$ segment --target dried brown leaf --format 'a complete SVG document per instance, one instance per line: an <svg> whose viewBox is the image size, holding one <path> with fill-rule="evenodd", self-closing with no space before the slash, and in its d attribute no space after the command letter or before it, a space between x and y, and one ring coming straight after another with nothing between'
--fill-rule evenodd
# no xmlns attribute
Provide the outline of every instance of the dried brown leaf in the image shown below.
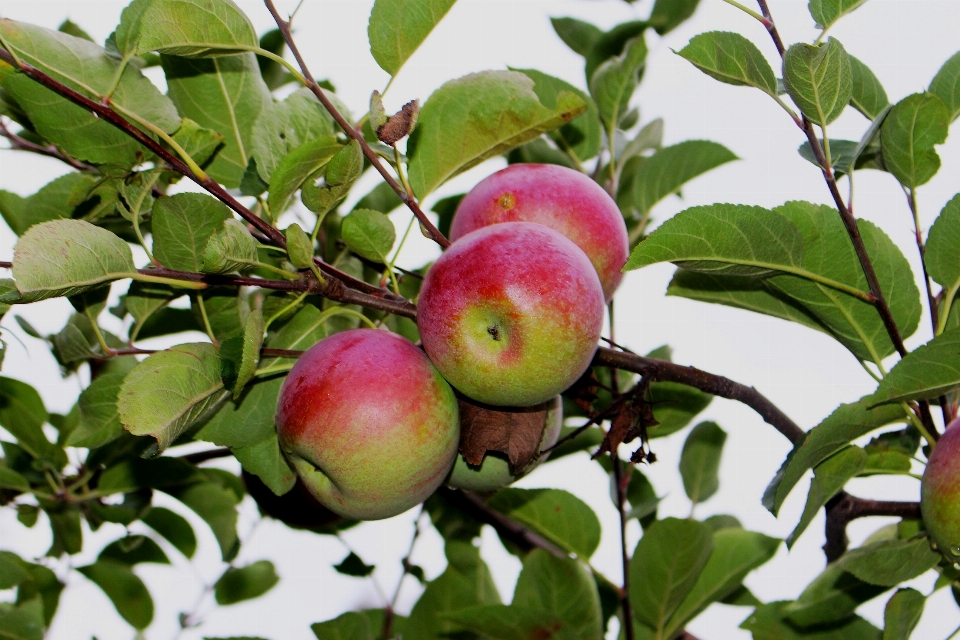
<svg viewBox="0 0 960 640"><path fill-rule="evenodd" d="M403 105L399 112L388 118L386 123L377 128L376 133L379 140L385 144L392 145L410 133L413 129L420 109L419 100L413 100Z"/></svg>
<svg viewBox="0 0 960 640"><path fill-rule="evenodd" d="M548 403L522 408L494 407L459 398L461 426L460 452L469 464L479 465L488 451L500 452L506 455L512 471L525 468L537 453L546 424Z"/></svg>

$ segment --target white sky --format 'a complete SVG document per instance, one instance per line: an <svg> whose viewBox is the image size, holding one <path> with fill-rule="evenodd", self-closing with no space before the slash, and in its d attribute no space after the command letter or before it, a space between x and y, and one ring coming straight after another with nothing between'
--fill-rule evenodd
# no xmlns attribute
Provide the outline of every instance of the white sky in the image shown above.
<svg viewBox="0 0 960 640"><path fill-rule="evenodd" d="M664 116L667 145L687 139L710 139L724 144L742 158L686 185L683 199L671 198L654 208L656 222L692 205L726 201L774 207L790 199L831 202L819 172L795 153L804 137L776 104L757 90L718 84L673 54L698 33L713 30L738 31L757 43L777 70L776 51L760 24L720 0L703 0L695 17L664 38L648 33L650 52L645 79L634 99L645 121ZM875 385L846 350L825 336L790 323L723 307L663 296L674 267L658 264L626 276L617 296L617 339L639 353L669 342L676 360L757 387L806 430L838 406L872 391ZM153 593L158 611L145 637L156 639L243 635L300 640L313 638L308 624L334 617L348 608L383 606L373 582L339 576L329 567L347 554L336 539L291 531L271 520L251 529L257 511L249 499L242 507L240 564L269 557L283 579L267 596L232 608L212 608L210 596L200 601L204 625L177 636L177 613L194 610L203 587L220 575L219 551L208 529L193 517L201 545L194 568L166 546L175 566L140 565L137 570ZM576 16L604 27L647 16L652 0L629 5L619 0L460 0L402 71L385 99L388 111L415 97L423 100L445 80L485 68L534 67L583 87L582 61L553 35L548 16ZM925 88L942 63L959 48L960 3L950 0L872 0L830 30L848 50L873 69L893 102ZM776 520L759 504L763 490L790 448L786 440L743 405L717 399L700 418L716 420L728 433L719 494L698 508L697 516L734 513L749 528L783 538L792 530L803 507L805 480L794 492ZM388 80L369 55L365 33L370 0L307 0L297 19L297 39L316 77L330 78L354 113L364 113L370 92ZM592 561L606 575L619 580L617 522L604 473L583 454L543 467L520 483L521 487L561 486L593 505L604 525L604 538ZM134 636L98 588L62 566L68 582L50 638L60 640L97 636L102 640ZM764 601L793 598L823 567L823 518L820 514L790 554L783 547L774 560L749 576L746 584ZM902 192L892 176L877 172L857 173L856 213L885 229L920 273L909 213ZM113 30L124 3L111 0L0 0L0 15L54 28L68 16L101 41ZM55 364L39 342L23 335L9 315L4 323L27 347L11 339L3 372L37 385L51 411L68 411L81 385L75 377L61 382ZM393 519L362 525L344 536L369 564L377 564L376 581L392 594L412 529L413 511ZM686 431L653 444L661 462L645 470L662 496L660 515L686 517L690 511L675 467ZM54 160L0 152L0 187L26 196L66 169ZM927 229L945 202L957 192L960 146L950 140L939 150L944 165L936 178L919 190L920 218ZM39 557L50 544L46 522L25 530L7 510L0 510L0 547ZM688 628L703 640L750 638L737 627L750 611L715 604ZM960 622L950 591L941 590L929 600L915 638L945 638ZM817 37L804 0L772 0L771 6L786 44ZM485 531L482 546L504 600L509 602L520 563L505 552L491 531ZM914 479L855 479L850 489L866 498L918 500L920 486ZM68 311L66 301L50 301L18 310L44 332L60 330ZM434 578L444 567L439 536L428 528L413 557ZM859 139L868 122L850 108L830 128L831 138ZM85 539L85 548L74 564L89 563L104 544L122 534L121 527L108 525ZM500 166L493 160L459 177L436 197L463 191ZM420 237L404 249L402 263L417 267L438 252ZM261 33L271 26L268 13L259 2L237 0ZM893 519L870 518L855 522L848 531L854 544ZM880 627L886 594L861 608L861 613ZM0 230L0 259L10 259L15 238L5 227ZM401 598L401 612L407 612L420 590L409 580ZM927 316L907 345L912 348L930 339ZM910 584L927 594L933 586L932 573ZM278 0L281 11L293 10L295 0ZM630 528L631 548L640 535L635 521ZM158 502L189 513L158 493ZM394 221L405 225L407 213L399 212Z"/></svg>

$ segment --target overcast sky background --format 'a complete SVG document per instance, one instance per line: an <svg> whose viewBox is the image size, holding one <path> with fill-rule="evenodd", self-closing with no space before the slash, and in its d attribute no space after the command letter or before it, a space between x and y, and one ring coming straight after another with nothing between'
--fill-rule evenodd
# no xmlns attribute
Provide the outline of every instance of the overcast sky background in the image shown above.
<svg viewBox="0 0 960 640"><path fill-rule="evenodd" d="M674 54L698 33L713 30L738 31L756 43L778 71L780 66L772 43L760 24L721 0L703 0L694 18L663 38L648 32L649 56L644 80L634 99L645 122L660 116L666 120L665 145L693 138L720 141L741 158L698 179L654 209L655 224L689 206L723 201L773 207L793 199L831 203L820 173L796 154L803 135L773 101L757 90L717 83ZM873 391L875 384L846 350L826 336L794 324L733 309L663 296L674 268L666 263L627 274L616 298L617 339L639 353L670 343L675 360L755 386L807 430L838 406ZM157 611L146 638L196 640L206 636L255 635L273 639L312 639L309 625L353 608L383 606L374 581L342 577L331 569L348 551L337 539L292 531L272 520L257 522L256 508L249 499L242 505L240 565L268 557L275 563L282 582L264 597L236 607L214 608L202 589L223 571L216 544L205 524L159 492L155 501L190 516L201 544L193 565L164 543L174 566L142 565L136 569L154 596ZM551 30L549 16L576 16L604 28L647 16L653 0L628 4L619 0L460 0L400 73L384 100L389 112L414 97L423 100L445 80L486 69L534 67L584 88L582 59L564 46ZM942 63L959 48L960 3L950 0L871 0L836 25L830 32L877 74L892 102L925 88ZM715 420L728 432L719 494L696 509L698 518L717 513L733 513L749 528L785 539L796 523L803 506L807 481L800 482L776 520L760 504L761 493L789 450L789 443L745 406L717 398L699 418ZM370 57L365 33L371 0L307 0L297 18L296 37L315 76L330 79L356 115L365 112L370 91L383 88L389 78ZM593 565L616 581L620 578L618 528L605 474L583 454L541 468L517 486L565 488L594 506L605 532ZM134 635L99 589L62 562L56 568L68 583L50 636L53 640L130 638ZM3 373L37 385L50 411L67 412L86 380L62 379L45 346L20 332L9 313L2 325L9 349ZM774 560L749 576L745 583L764 601L794 598L824 566L822 513L789 554L783 546ZM891 175L866 170L856 175L856 214L879 225L894 239L918 274L920 270L906 198ZM53 28L68 16L102 42L115 26L124 3L111 0L0 0L0 15ZM382 590L392 594L412 531L415 510L392 519L363 525L343 536L376 571L374 577ZM644 470L662 496L660 515L686 517L690 509L675 468L686 431L652 443L660 462ZM27 196L67 169L56 161L21 153L0 152L0 187ZM921 221L927 229L945 202L959 190L960 144L950 139L939 150L943 164L938 176L918 191ZM33 529L23 528L7 509L0 510L0 548L40 557L49 546L49 530L44 519ZM750 610L715 604L688 628L703 640L750 638L737 627ZM805 0L772 0L771 7L785 42L813 41L817 34ZM960 622L950 591L945 588L929 599L915 638L945 638ZM520 565L487 529L481 546L505 602L509 602ZM909 478L854 480L849 486L858 496L898 500L918 500L919 483ZM61 329L70 305L55 299L16 310L45 333ZM442 539L428 526L412 558L433 578L443 570ZM84 552L72 560L76 566L91 561L103 545L123 534L120 526L106 525L95 535L86 530ZM427 201L466 190L504 163L495 159L460 176ZM859 139L868 122L851 107L829 128L830 138ZM413 233L400 264L417 267L439 254L434 245ZM854 544L894 519L872 518L854 522L848 531ZM261 33L273 25L261 2L238 1ZM179 611L196 612L198 602L204 625L177 635ZM861 608L860 612L880 627L887 593ZM409 579L400 598L400 611L406 614L421 588ZM10 259L15 238L5 226L0 229L0 259ZM907 344L911 349L931 338L927 315ZM928 594L935 580L930 572L910 585ZM277 0L281 13L293 10L295 0ZM368 175L353 200L377 182ZM631 549L640 535L635 521L629 530ZM407 224L407 212L392 215L398 226Z"/></svg>

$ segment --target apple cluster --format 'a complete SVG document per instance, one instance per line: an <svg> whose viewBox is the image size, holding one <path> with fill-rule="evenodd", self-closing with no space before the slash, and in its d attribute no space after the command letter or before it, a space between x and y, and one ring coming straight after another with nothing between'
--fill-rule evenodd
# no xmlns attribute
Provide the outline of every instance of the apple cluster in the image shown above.
<svg viewBox="0 0 960 640"><path fill-rule="evenodd" d="M601 187L584 174L556 165L516 164L487 177L462 199L451 225L451 244L426 274L418 301L418 321L423 350L397 334L361 328L331 335L303 354L284 382L275 418L281 445L304 486L323 506L348 519L379 519L394 516L423 501L445 481L452 487L490 492L531 471L537 461L517 468L495 452L486 453L479 464L471 464L460 454L461 412L487 412L483 419L496 422L512 411L536 411L542 424L540 451L556 443L562 421L559 396L589 368L602 330L605 306L621 281L621 269L628 256L628 235L617 205Z"/></svg>

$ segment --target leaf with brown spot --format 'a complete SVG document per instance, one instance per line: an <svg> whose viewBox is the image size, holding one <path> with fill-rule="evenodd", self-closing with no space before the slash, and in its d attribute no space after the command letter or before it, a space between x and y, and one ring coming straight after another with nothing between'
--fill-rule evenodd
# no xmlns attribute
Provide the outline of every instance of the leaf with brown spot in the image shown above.
<svg viewBox="0 0 960 640"><path fill-rule="evenodd" d="M461 428L460 453L469 464L479 465L488 451L500 452L506 455L512 472L526 467L537 453L546 423L549 402L525 408L505 408L479 404L461 397L459 401Z"/></svg>
<svg viewBox="0 0 960 640"><path fill-rule="evenodd" d="M376 132L379 140L385 144L392 145L410 133L416 124L420 109L419 100L412 100L402 106L401 110L387 119L386 123L377 128Z"/></svg>
<svg viewBox="0 0 960 640"><path fill-rule="evenodd" d="M615 451L623 442L630 442L639 437L645 442L647 428L657 424L650 405L645 398L646 394L649 389L649 382L641 381L629 394L621 404L611 422L611 426L600 447L593 457L595 459L607 452Z"/></svg>

